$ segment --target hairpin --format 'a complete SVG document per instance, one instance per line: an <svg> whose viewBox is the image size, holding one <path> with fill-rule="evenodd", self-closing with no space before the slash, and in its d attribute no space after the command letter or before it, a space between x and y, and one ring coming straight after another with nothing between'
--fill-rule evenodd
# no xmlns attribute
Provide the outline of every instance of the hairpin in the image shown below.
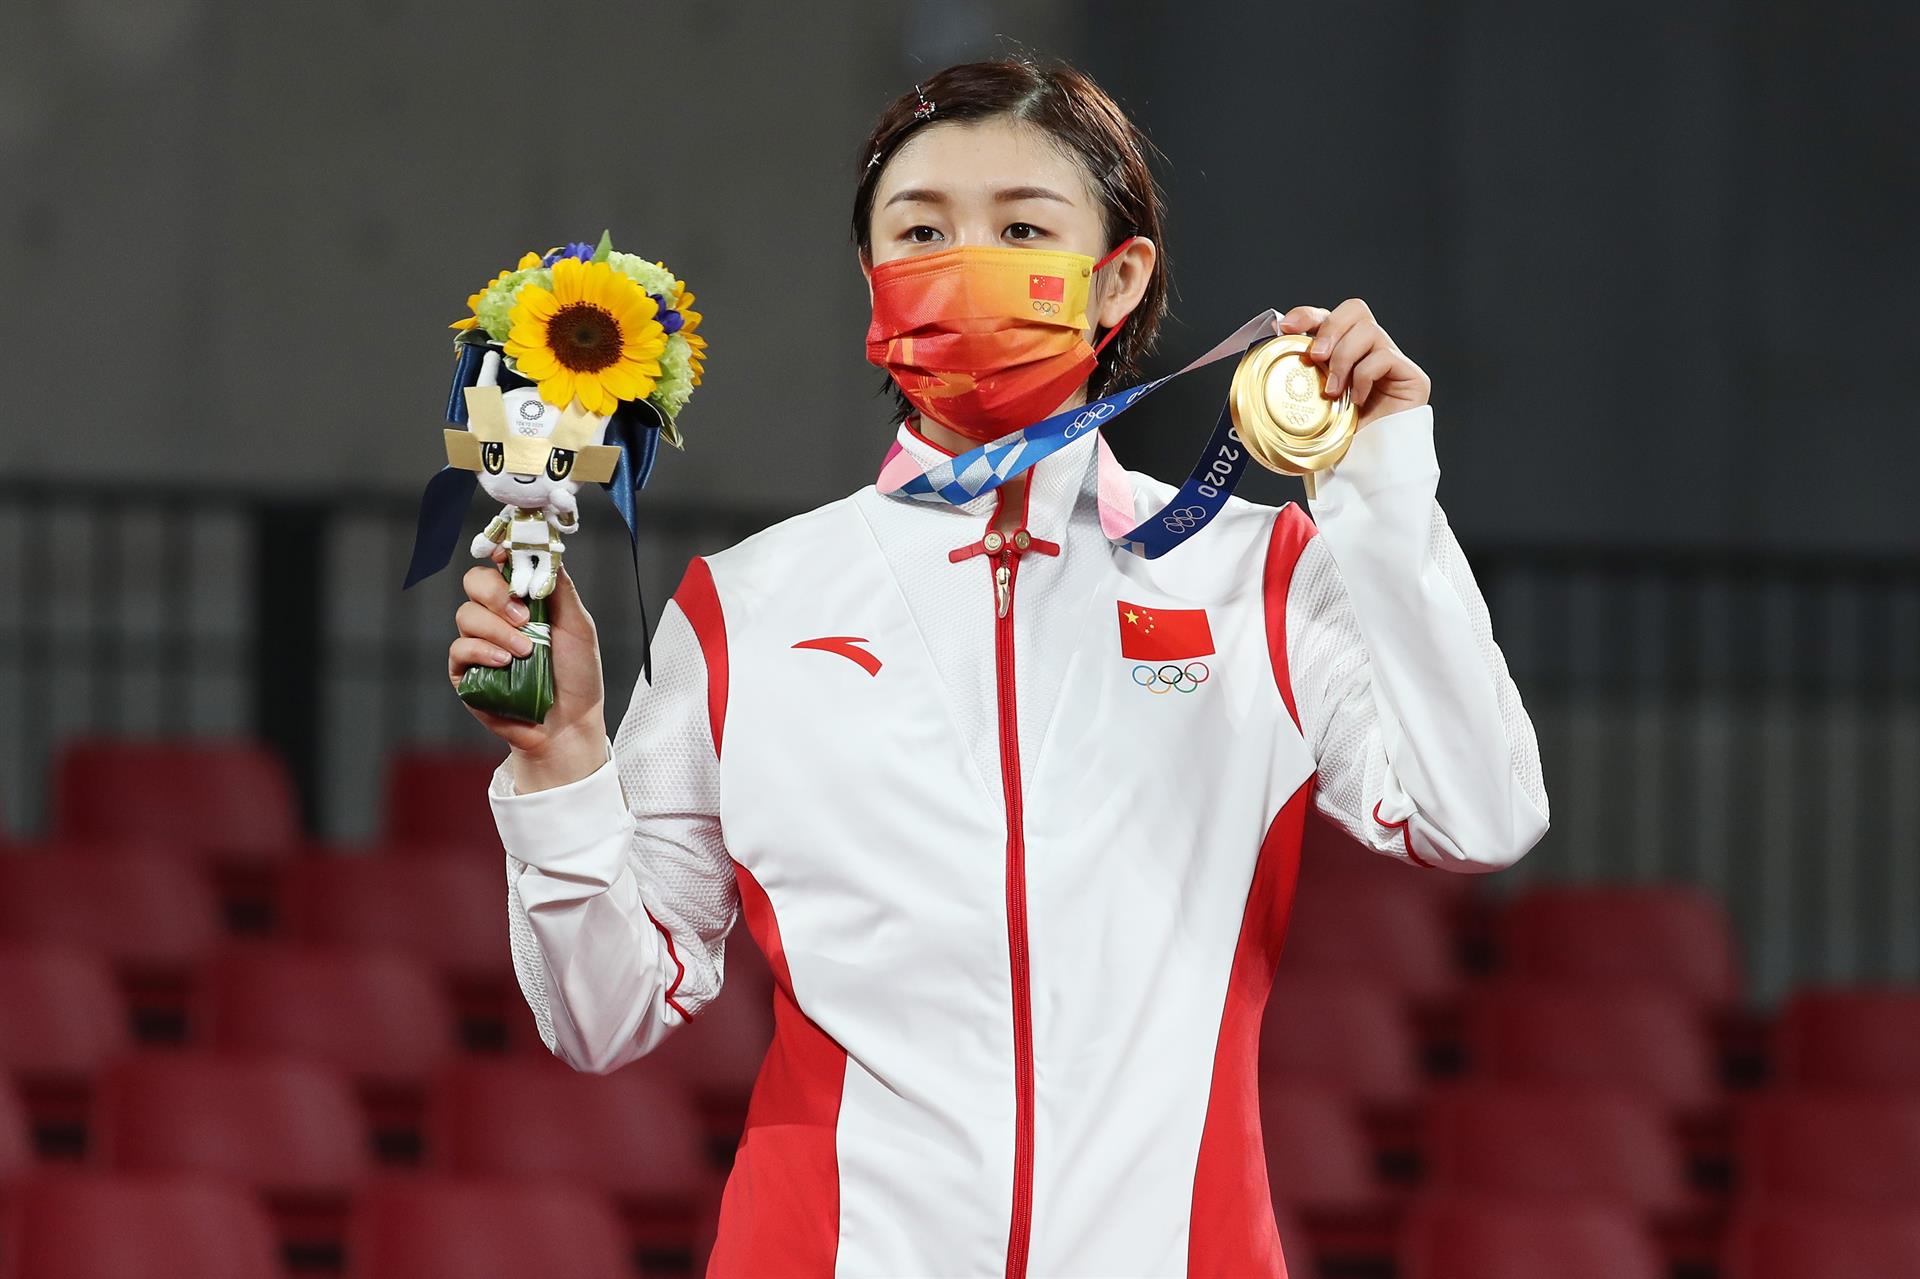
<svg viewBox="0 0 1920 1279"><path fill-rule="evenodd" d="M881 151L877 148L868 162L867 168L871 168L879 163L881 158Z"/></svg>
<svg viewBox="0 0 1920 1279"><path fill-rule="evenodd" d="M916 119L923 120L931 117L935 109L935 103L926 99L920 85L916 83L914 87L919 101L913 112Z"/></svg>

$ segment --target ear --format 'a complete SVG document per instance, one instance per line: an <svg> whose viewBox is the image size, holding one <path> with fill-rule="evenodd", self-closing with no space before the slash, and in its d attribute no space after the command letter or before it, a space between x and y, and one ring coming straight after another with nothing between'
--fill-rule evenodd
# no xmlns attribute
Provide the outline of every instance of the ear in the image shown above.
<svg viewBox="0 0 1920 1279"><path fill-rule="evenodd" d="M872 267L865 250L857 250L856 256L859 269L867 286L870 307L873 299L873 293L871 281L872 277Z"/></svg>
<svg viewBox="0 0 1920 1279"><path fill-rule="evenodd" d="M1146 290L1157 256L1157 247L1145 236L1135 236L1117 256L1100 269L1095 283L1096 292L1088 313L1097 329L1109 329L1120 322L1138 306Z"/></svg>

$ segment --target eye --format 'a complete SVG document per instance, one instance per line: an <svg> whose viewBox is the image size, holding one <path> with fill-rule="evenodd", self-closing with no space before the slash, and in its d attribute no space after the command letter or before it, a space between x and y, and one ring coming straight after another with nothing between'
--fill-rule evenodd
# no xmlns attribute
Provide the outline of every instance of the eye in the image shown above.
<svg viewBox="0 0 1920 1279"><path fill-rule="evenodd" d="M488 473L497 475L502 472L504 465L504 444L497 441L488 441L481 444L481 458L483 466Z"/></svg>
<svg viewBox="0 0 1920 1279"><path fill-rule="evenodd" d="M918 225L911 228L906 232L904 237L914 243L929 243L940 236L940 232L930 226ZM920 234L926 232L925 237Z"/></svg>
<svg viewBox="0 0 1920 1279"><path fill-rule="evenodd" d="M569 473L574 462L575 454L573 450L555 448L550 452L546 468L547 475L554 481L564 480Z"/></svg>
<svg viewBox="0 0 1920 1279"><path fill-rule="evenodd" d="M1041 229L1031 224L1020 222L1014 222L1007 227L1006 232L1012 239L1023 240L1037 238L1045 234ZM1015 234L1023 230L1029 234Z"/></svg>

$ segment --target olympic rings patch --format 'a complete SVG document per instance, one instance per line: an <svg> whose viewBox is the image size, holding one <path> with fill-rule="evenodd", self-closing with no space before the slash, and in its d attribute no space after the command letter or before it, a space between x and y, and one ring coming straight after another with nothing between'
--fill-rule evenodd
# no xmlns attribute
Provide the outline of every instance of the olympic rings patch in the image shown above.
<svg viewBox="0 0 1920 1279"><path fill-rule="evenodd" d="M1162 694L1174 691L1192 693L1210 678L1210 670L1205 662L1197 660L1183 664L1168 663L1157 666L1145 664L1136 665L1132 671L1133 682L1155 694Z"/></svg>

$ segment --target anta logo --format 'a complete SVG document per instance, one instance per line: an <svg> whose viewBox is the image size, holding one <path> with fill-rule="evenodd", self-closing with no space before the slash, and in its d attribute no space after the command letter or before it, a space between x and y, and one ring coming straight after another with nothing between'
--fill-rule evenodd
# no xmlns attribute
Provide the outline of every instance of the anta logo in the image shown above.
<svg viewBox="0 0 1920 1279"><path fill-rule="evenodd" d="M846 636L826 636L799 641L791 646L795 649L811 649L837 654L850 660L865 669L870 676L877 675L883 663L877 656L858 646L869 642L864 637Z"/></svg>
<svg viewBox="0 0 1920 1279"><path fill-rule="evenodd" d="M1211 678L1210 664L1200 659L1216 653L1206 610L1147 607L1122 600L1116 602L1121 655L1132 663L1129 674L1133 683L1157 695L1171 692L1194 693Z"/></svg>

